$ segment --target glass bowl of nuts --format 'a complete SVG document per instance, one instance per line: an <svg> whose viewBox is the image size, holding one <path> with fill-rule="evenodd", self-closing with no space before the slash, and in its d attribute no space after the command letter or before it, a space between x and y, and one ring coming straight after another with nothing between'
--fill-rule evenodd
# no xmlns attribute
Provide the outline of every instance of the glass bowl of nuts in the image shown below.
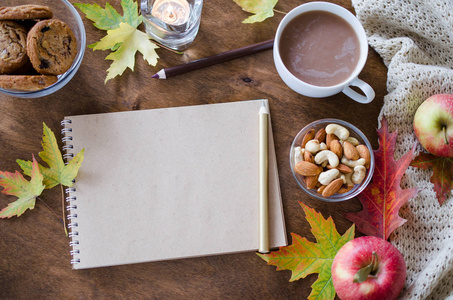
<svg viewBox="0 0 453 300"><path fill-rule="evenodd" d="M80 66L84 55L86 44L86 33L81 17L73 5L67 0L2 0L0 4L0 93L21 98L36 98L46 96L59 90L73 78Z"/></svg>
<svg viewBox="0 0 453 300"><path fill-rule="evenodd" d="M374 156L371 145L365 135L355 126L347 122L336 119L323 119L307 124L296 136L291 146L290 157L291 170L299 186L311 196L317 199L329 202L338 202L350 199L362 192L371 180L375 166Z"/></svg>

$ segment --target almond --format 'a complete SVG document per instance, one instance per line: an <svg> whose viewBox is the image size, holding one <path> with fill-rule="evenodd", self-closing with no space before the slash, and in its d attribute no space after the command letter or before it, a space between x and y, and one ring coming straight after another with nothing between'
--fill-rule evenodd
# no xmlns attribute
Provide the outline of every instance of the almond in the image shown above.
<svg viewBox="0 0 453 300"><path fill-rule="evenodd" d="M352 172L352 169L349 167L343 164L340 164L336 167L332 167L331 165L327 165L327 168L330 169L336 169L340 171L340 173L347 174Z"/></svg>
<svg viewBox="0 0 453 300"><path fill-rule="evenodd" d="M343 150L344 154L349 160L353 160L354 161L359 159L360 157L359 153L355 146L353 146L350 142L344 141L343 146Z"/></svg>
<svg viewBox="0 0 453 300"><path fill-rule="evenodd" d="M304 136L301 143L301 147L304 148L305 148L306 143L314 138L315 134L315 129L311 128Z"/></svg>
<svg viewBox="0 0 453 300"><path fill-rule="evenodd" d="M299 174L305 176L314 176L319 175L322 171L322 167L320 167L313 163L305 161L300 161L302 162L298 162L295 167L295 171Z"/></svg>
<svg viewBox="0 0 453 300"><path fill-rule="evenodd" d="M343 194L348 192L355 186L349 186L345 185L347 186L342 186L338 191L337 193L339 194Z"/></svg>
<svg viewBox="0 0 453 300"><path fill-rule="evenodd" d="M308 189L312 189L316 188L318 181L319 174L315 176L306 176L305 178L305 182L307 186Z"/></svg>
<svg viewBox="0 0 453 300"><path fill-rule="evenodd" d="M328 146L328 150L329 149L331 141L334 140L339 140L339 138L334 134L326 134L326 145Z"/></svg>
<svg viewBox="0 0 453 300"><path fill-rule="evenodd" d="M332 140L330 143L330 150L336 154L339 158L340 160L343 155L343 148L339 141L337 140Z"/></svg>
<svg viewBox="0 0 453 300"><path fill-rule="evenodd" d="M327 134L324 128L322 128L318 130L315 135L314 139L317 139L321 144L321 142L325 142L326 136Z"/></svg>
<svg viewBox="0 0 453 300"><path fill-rule="evenodd" d="M305 161L309 162L314 163L314 157L312 153L308 151L305 151L304 154L304 161Z"/></svg>
<svg viewBox="0 0 453 300"><path fill-rule="evenodd" d="M365 167L369 170L371 159L370 151L369 151L368 147L362 144L363 145L358 145L356 148L358 152L360 157L365 159Z"/></svg>
<svg viewBox="0 0 453 300"><path fill-rule="evenodd" d="M326 186L326 187L322 192L322 196L325 197L329 197L336 193L341 188L343 184L343 179L341 178L339 178L334 180Z"/></svg>
<svg viewBox="0 0 453 300"><path fill-rule="evenodd" d="M326 185L322 185L317 189L317 193L322 194L323 191L326 187Z"/></svg>

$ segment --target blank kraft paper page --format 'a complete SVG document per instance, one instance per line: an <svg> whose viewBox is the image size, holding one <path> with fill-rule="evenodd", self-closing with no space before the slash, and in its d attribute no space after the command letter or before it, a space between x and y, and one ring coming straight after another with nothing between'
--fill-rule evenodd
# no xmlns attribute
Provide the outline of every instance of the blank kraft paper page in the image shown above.
<svg viewBox="0 0 453 300"><path fill-rule="evenodd" d="M70 221L78 225L71 230L79 234L72 237L74 269L78 269L246 251L257 251L259 244L258 131L258 112L263 99L228 103L65 117L72 122L65 126L73 129L65 135L72 136L73 153L77 153L85 147L85 156L74 186L77 191L70 193L71 204L76 206L68 213L77 217ZM269 130L269 186L270 246L273 248L287 244L273 138Z"/></svg>

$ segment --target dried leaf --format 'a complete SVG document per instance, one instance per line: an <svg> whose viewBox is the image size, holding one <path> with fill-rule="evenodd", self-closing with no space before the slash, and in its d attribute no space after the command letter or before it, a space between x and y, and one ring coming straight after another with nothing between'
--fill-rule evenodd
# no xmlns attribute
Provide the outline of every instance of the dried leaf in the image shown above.
<svg viewBox="0 0 453 300"><path fill-rule="evenodd" d="M288 246L280 247L279 251L275 251L268 254L257 254L270 265L276 265L278 270L292 270L291 282L315 273L319 274L317 280L313 283L311 292L308 299L334 299L335 295L335 291L333 286L331 272L331 265L336 254L343 245L354 238L355 225L351 226L342 237L337 231L335 225L331 217L324 219L321 213L319 213L300 202L308 221L311 227L311 231L316 239L317 243L310 242L296 234L292 233L292 238L293 244Z"/></svg>
<svg viewBox="0 0 453 300"><path fill-rule="evenodd" d="M432 169L433 171L430 181L434 184L434 188L439 204L442 205L453 188L453 158L439 157L426 153L421 153L412 161L411 166L423 169Z"/></svg>
<svg viewBox="0 0 453 300"><path fill-rule="evenodd" d="M0 184L3 188L2 193L19 197L16 201L10 203L7 207L0 211L0 218L11 218L13 215L18 217L24 213L28 209L33 209L35 205L36 199L41 194L45 187L43 184L43 177L39 170L38 163L33 156L33 161L31 164L31 180L27 181L18 171L14 173L0 171Z"/></svg>
<svg viewBox="0 0 453 300"><path fill-rule="evenodd" d="M49 189L57 185L61 184L68 187L72 187L74 179L77 175L82 162L84 158L84 148L71 160L65 165L54 134L44 122L43 127L43 142L42 140L43 151L39 153L39 156L48 164L49 168L43 166L39 163L39 167L44 179L44 184L48 190ZM31 176L32 170L32 162L29 161L17 160L25 175Z"/></svg>
<svg viewBox="0 0 453 300"><path fill-rule="evenodd" d="M273 9L278 1L279 0L234 0L235 3L242 7L244 11L254 14L243 21L243 23L250 23L261 22L266 19L274 15Z"/></svg>
<svg viewBox="0 0 453 300"><path fill-rule="evenodd" d="M389 133L387 122L384 117L381 123L381 127L378 131L379 141L379 150L374 150L375 162L375 169L372 181L358 197L363 206L363 210L357 213L345 213L345 217L356 224L359 231L367 235L380 237L387 240L390 234L398 227L407 221L399 216L399 210L406 202L417 194L417 189L413 188L409 189L401 189L400 184L402 177L407 169L414 156L415 146L407 153L397 161L394 158L394 154L397 132Z"/></svg>

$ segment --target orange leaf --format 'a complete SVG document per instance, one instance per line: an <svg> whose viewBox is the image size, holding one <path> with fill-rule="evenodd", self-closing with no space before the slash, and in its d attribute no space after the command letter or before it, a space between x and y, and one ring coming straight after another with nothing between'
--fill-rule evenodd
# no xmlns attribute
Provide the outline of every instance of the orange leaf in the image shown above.
<svg viewBox="0 0 453 300"><path fill-rule="evenodd" d="M379 138L379 150L374 150L375 162L375 169L372 181L358 197L363 206L363 210L357 213L345 213L345 217L356 224L359 231L367 235L380 237L387 240L390 234L398 227L407 221L398 215L400 209L406 202L417 194L418 190L414 188L408 189L401 189L400 185L401 179L414 157L415 146L407 153L397 161L394 158L394 153L397 135L397 132L389 133L387 122L384 117L381 122L381 128L377 130Z"/></svg>
<svg viewBox="0 0 453 300"><path fill-rule="evenodd" d="M37 162L33 156L33 160L30 181L28 181L18 172L13 173L0 171L0 186L3 187L2 193L9 195L15 196L19 198L0 211L0 218L10 218L14 216L20 217L27 209L34 209L36 198L41 194L45 187L43 184L43 177L41 173Z"/></svg>
<svg viewBox="0 0 453 300"><path fill-rule="evenodd" d="M333 286L331 272L331 265L336 254L343 245L354 238L355 226L350 227L342 237L338 232L331 217L324 219L321 213L319 213L300 202L306 216L306 220L310 223L312 232L316 239L317 243L310 242L296 234L292 233L292 245L280 247L279 251L275 251L268 254L257 254L270 265L276 266L278 270L292 270L291 282L315 273L319 274L317 280L313 283L311 292L308 299L334 299L335 295L335 291Z"/></svg>
<svg viewBox="0 0 453 300"><path fill-rule="evenodd" d="M434 189L439 203L441 206L444 202L448 193L453 189L453 158L442 157L438 157L431 154L421 152L412 162L411 166L423 169L433 169L433 174L430 180L434 185Z"/></svg>

